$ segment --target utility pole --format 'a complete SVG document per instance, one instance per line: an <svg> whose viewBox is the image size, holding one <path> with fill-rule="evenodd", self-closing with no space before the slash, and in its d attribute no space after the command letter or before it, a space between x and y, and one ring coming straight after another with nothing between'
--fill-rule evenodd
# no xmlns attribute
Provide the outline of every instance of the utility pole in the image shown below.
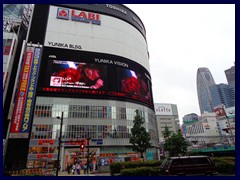
<svg viewBox="0 0 240 180"><path fill-rule="evenodd" d="M90 137L88 137L87 140L87 174L89 174L89 143Z"/></svg>
<svg viewBox="0 0 240 180"><path fill-rule="evenodd" d="M59 116L56 118L61 120L60 128L59 143L58 148L58 152L57 163L56 176L58 176L59 169L60 163L60 155L61 141L62 133L63 119L63 111L60 118Z"/></svg>

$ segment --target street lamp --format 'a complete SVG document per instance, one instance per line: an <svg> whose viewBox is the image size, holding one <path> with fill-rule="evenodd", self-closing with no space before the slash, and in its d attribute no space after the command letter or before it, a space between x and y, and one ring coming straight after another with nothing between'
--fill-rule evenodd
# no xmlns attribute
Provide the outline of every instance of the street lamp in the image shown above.
<svg viewBox="0 0 240 180"><path fill-rule="evenodd" d="M63 119L63 111L60 118L58 115L56 118L61 120L60 129L59 141L58 148L58 152L57 163L56 176L58 176L59 169L60 163L60 153L61 141L62 133Z"/></svg>

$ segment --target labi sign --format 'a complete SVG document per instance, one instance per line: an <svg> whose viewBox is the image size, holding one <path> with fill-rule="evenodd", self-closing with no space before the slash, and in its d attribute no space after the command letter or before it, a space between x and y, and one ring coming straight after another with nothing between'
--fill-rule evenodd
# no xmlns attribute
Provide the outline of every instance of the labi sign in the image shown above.
<svg viewBox="0 0 240 180"><path fill-rule="evenodd" d="M89 12L76 10L63 8L58 8L57 11L57 18L62 19L68 20L77 21L85 23L89 23L97 25L100 25L101 23L100 19L100 15L96 13Z"/></svg>

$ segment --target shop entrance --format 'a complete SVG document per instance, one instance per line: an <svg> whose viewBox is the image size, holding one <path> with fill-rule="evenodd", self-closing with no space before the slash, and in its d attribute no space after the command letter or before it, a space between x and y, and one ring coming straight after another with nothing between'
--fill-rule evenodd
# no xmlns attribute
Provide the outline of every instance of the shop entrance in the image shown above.
<svg viewBox="0 0 240 180"><path fill-rule="evenodd" d="M88 157L88 152L86 147L84 153L83 151L82 153L78 145L77 147L65 147L64 160L64 170L67 170L67 168L70 164L71 167L73 164L78 164L82 167L80 168L84 168L84 166L87 166L87 160L89 157L89 167L91 167L91 171L96 170L96 167L98 160L100 149L98 148L89 148L89 155Z"/></svg>

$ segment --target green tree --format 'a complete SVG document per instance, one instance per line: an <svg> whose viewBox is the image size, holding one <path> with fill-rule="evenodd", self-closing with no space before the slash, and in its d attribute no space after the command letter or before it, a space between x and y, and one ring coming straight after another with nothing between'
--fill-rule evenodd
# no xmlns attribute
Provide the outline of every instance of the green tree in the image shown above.
<svg viewBox="0 0 240 180"><path fill-rule="evenodd" d="M131 136L129 140L129 143L133 144L133 148L132 146L133 151L136 151L140 153L141 154L140 157L143 158L143 154L147 149L147 148L151 147L150 140L150 135L143 126L142 126L144 122L142 117L139 114L138 110L135 110L136 114L133 122L134 124L132 129L131 127Z"/></svg>
<svg viewBox="0 0 240 180"><path fill-rule="evenodd" d="M167 124L164 128L164 132L163 130L162 135L164 139L165 140L169 139L173 133L174 132L170 131L168 127L167 128Z"/></svg>
<svg viewBox="0 0 240 180"><path fill-rule="evenodd" d="M178 156L180 154L185 155L187 152L187 146L188 146L186 141L182 135L181 130L177 130L179 131L177 133L171 132L167 126L166 126L164 131L162 133L164 140L163 146L164 150L169 152L169 156Z"/></svg>

